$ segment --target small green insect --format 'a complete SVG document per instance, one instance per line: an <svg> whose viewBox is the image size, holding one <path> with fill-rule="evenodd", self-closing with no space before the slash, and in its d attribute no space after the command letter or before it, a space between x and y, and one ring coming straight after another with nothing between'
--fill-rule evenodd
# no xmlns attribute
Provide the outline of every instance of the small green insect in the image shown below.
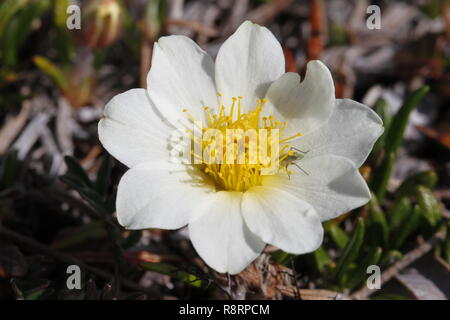
<svg viewBox="0 0 450 320"><path fill-rule="evenodd" d="M294 165L295 166L304 173L309 176L309 173L307 172L302 168L295 162L302 160L309 151L303 151L297 148L293 147L291 147L290 151L293 151L291 155L287 156L280 164L286 168L286 171L290 165ZM288 173L289 179L290 177Z"/></svg>

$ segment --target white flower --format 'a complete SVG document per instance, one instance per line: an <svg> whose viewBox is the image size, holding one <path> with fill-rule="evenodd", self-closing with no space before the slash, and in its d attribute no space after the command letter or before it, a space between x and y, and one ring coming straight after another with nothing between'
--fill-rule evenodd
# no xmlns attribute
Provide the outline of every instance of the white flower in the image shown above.
<svg viewBox="0 0 450 320"><path fill-rule="evenodd" d="M260 254L267 242L292 254L302 254L317 250L323 239L322 221L331 219L367 203L370 197L369 189L358 171L383 129L381 120L371 109L352 100L336 100L331 74L325 65L318 61L308 63L305 80L301 84L299 74L286 73L282 48L271 32L265 28L246 21L222 46L215 61L190 39L182 36L163 37L155 44L151 70L148 75L148 90L134 89L114 97L105 108L104 117L99 124L99 137L104 147L115 157L130 168L120 181L117 197L117 216L120 224L130 229L158 228L177 229L188 225L190 237L194 247L207 264L219 272L239 273ZM174 164L169 161L169 138L175 128L188 118L200 120L212 127L228 128L237 127L245 129L265 125L269 128L281 128L280 169L276 175L260 175L261 165L225 165L219 166ZM287 168L282 160L297 149L308 151L301 160ZM241 116L237 121L238 103Z"/></svg>

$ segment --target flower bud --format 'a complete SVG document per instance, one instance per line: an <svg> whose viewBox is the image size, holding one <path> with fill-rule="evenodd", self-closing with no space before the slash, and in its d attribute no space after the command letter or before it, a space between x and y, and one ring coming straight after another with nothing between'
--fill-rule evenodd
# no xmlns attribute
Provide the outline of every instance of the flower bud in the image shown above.
<svg viewBox="0 0 450 320"><path fill-rule="evenodd" d="M81 40L82 44L88 47L95 48L107 47L115 42L119 37L122 31L123 21L123 15L122 8L116 0L89 0L86 5L82 10L82 25Z"/></svg>

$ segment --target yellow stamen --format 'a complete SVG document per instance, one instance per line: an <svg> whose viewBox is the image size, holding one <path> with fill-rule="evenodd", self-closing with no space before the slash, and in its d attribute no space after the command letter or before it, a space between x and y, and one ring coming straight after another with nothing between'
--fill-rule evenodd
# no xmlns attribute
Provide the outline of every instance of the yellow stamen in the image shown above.
<svg viewBox="0 0 450 320"><path fill-rule="evenodd" d="M302 135L299 131L296 135L286 138L280 141L280 143L283 143L296 138L302 136Z"/></svg>
<svg viewBox="0 0 450 320"><path fill-rule="evenodd" d="M215 137L206 140L198 137L194 137L190 130L188 134L196 145L200 145L202 150L208 149L211 156L221 154L225 157L223 163L206 163L202 154L191 153L196 160L200 160L196 166L211 178L215 182L217 190L222 190L243 192L254 186L261 185L263 177L262 173L263 169L272 168L275 164L280 170L288 175L292 174L282 162L294 154L287 142L302 135L298 133L292 137L282 138L282 134L288 122L276 120L273 115L261 117L261 112L268 99L258 99L254 108L242 114L242 96L233 97L228 109L222 102L222 94L218 92L219 109L218 114L205 105L204 110L207 117L207 124L209 129L216 129L222 133L223 141L216 141ZM259 142L259 133L261 129L267 129L267 145L261 146ZM242 143L245 149L245 163L241 163L241 155L237 154L239 143ZM256 151L258 155L256 163L250 163L250 151ZM227 129L236 129L241 131L234 131L233 140L227 140ZM252 140L247 134L248 131L257 132L257 141ZM267 153L264 160L259 159L261 148L266 148ZM227 150L233 150L231 157L231 163L225 160ZM196 120L186 109L182 110L194 124ZM271 149L274 142L281 146L275 151ZM279 130L279 135L271 134L273 129ZM237 106L237 118L234 113ZM217 146L222 146L223 150L219 150ZM203 133L208 128L202 128ZM277 153L272 157L272 153Z"/></svg>

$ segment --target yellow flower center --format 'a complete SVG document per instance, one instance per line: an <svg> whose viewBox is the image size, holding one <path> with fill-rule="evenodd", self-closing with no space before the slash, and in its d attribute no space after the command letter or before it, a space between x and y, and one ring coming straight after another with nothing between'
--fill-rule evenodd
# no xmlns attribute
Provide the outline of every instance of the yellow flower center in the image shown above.
<svg viewBox="0 0 450 320"><path fill-rule="evenodd" d="M274 174L281 170L289 175L293 173L287 169L288 161L294 154L287 142L301 136L301 132L291 137L283 137L283 132L287 125L286 121L280 122L272 116L266 117L262 116L262 112L267 100L258 100L255 108L247 112L242 112L242 97L232 98L231 104L228 108L223 105L220 92L219 99L220 108L218 114L213 113L208 106L204 107L207 121L207 128L201 127L202 135L196 136L192 130L187 130L193 144L191 152L191 159L197 167L212 178L218 190L243 192L254 186L261 185L263 175ZM183 110L194 124L199 122L185 109Z"/></svg>

